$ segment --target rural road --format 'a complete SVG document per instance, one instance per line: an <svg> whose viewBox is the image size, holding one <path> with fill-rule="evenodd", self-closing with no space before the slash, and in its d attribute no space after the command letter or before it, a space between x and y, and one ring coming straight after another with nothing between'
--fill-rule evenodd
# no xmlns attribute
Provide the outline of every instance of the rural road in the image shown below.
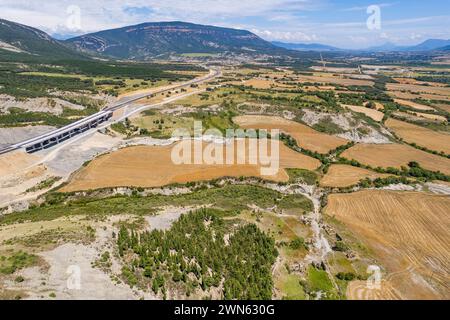
<svg viewBox="0 0 450 320"><path fill-rule="evenodd" d="M221 70L218 68L211 68L208 75L196 78L180 84L176 84L172 86L168 86L158 90L154 90L143 93L131 95L121 99L113 105L106 108L94 114L70 124L64 127L56 129L52 131L0 149L0 155L24 148L28 145L58 136L63 132L67 132L88 122L94 119L101 117L125 107L125 108L131 103L153 95L162 93L170 90L174 90L195 84L206 82L221 75ZM176 96L173 100L169 99L155 105L155 106L159 106L162 104L174 101L185 96L184 94L180 96ZM154 107L154 105L148 105L135 110L128 114L126 116L148 108ZM94 128L85 133L96 131L100 128ZM107 122L107 126L111 125L111 122Z"/></svg>

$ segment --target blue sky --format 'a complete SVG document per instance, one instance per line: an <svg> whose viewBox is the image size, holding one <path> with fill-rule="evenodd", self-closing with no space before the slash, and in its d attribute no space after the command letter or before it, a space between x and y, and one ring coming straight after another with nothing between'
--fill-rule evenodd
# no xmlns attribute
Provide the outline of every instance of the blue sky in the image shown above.
<svg viewBox="0 0 450 320"><path fill-rule="evenodd" d="M174 20L246 29L254 32L265 39L307 43L318 42L345 48L363 48L390 42L401 45L415 44L430 38L450 39L450 0L386 0L382 2L359 0L192 0L50 0L43 1L29 0L0 0L0 17L37 27L59 38L150 21L170 21ZM367 13L367 8L375 4L380 10L380 28L368 28L367 21L371 15Z"/></svg>

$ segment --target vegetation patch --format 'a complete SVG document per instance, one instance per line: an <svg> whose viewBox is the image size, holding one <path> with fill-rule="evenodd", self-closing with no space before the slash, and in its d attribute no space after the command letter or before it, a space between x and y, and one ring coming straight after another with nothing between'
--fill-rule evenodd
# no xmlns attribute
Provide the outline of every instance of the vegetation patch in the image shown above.
<svg viewBox="0 0 450 320"><path fill-rule="evenodd" d="M21 251L16 251L18 252L13 252L6 255L0 256L0 274L8 275L12 274L18 270L29 267L35 265L38 261L37 256Z"/></svg>
<svg viewBox="0 0 450 320"><path fill-rule="evenodd" d="M189 296L199 288L206 293L212 288L219 289L221 298L229 300L234 299L271 299L273 284L271 274L271 268L277 256L274 240L262 232L254 224L248 224L235 229L221 218L221 212L205 209L182 216L174 223L170 230L164 232L156 230L137 234L124 228L120 230L117 241L120 255L127 263L122 271L124 279L132 286L146 287L150 285L154 294L161 293L166 298L167 288L174 288ZM229 239L225 241L226 233L231 233Z"/></svg>
<svg viewBox="0 0 450 320"><path fill-rule="evenodd" d="M247 185L225 185L224 187L218 188L211 188L201 187L197 191L186 194L180 194L167 196L163 195L151 195L143 197L137 195L133 196L125 196L121 195L102 199L86 196L76 199L70 200L70 194L52 193L48 194L45 203L41 205L22 212L17 212L6 215L0 216L0 224L8 224L16 222L53 220L62 216L83 215L93 219L111 215L123 214L138 215L151 215L155 213L157 209L166 206L193 206L210 204L215 208L234 212L238 213L242 210L247 209L249 205L256 205L261 208L267 208L274 207L279 201L283 199L283 195L276 191L257 186Z"/></svg>

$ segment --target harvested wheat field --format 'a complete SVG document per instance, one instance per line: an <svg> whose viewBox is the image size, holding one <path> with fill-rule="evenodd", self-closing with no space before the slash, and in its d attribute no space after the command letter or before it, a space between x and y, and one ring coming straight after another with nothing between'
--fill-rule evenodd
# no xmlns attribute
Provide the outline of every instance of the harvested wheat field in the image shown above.
<svg viewBox="0 0 450 320"><path fill-rule="evenodd" d="M366 169L355 167L348 165L344 165L336 164L330 166L326 175L321 179L320 184L325 187L348 187L357 184L361 180L367 178L373 179L380 178L388 177L390 175L384 174L380 174Z"/></svg>
<svg viewBox="0 0 450 320"><path fill-rule="evenodd" d="M324 83L335 84L345 86L373 86L375 82L368 80L350 79L348 78L329 75L317 76L304 76L302 75L297 77L298 81L301 82L320 83Z"/></svg>
<svg viewBox="0 0 450 320"><path fill-rule="evenodd" d="M253 79L245 81L244 83L246 86L250 86L256 89L269 89L274 86L275 86L275 82L273 81L265 80L261 79L257 79L253 78Z"/></svg>
<svg viewBox="0 0 450 320"><path fill-rule="evenodd" d="M309 68L315 71L325 72L334 73L348 74L351 73L359 73L359 70L356 68L336 67L333 67L313 66Z"/></svg>
<svg viewBox="0 0 450 320"><path fill-rule="evenodd" d="M256 89L268 89L278 87L292 87L286 85L280 84L272 80L262 79L255 78L248 80L244 81L243 85L250 86Z"/></svg>
<svg viewBox="0 0 450 320"><path fill-rule="evenodd" d="M435 110L435 109L429 106L424 105L407 100L399 99L394 99L395 102L401 105L413 108L419 110L426 110L424 111L431 110Z"/></svg>
<svg viewBox="0 0 450 320"><path fill-rule="evenodd" d="M394 80L401 84L423 85L426 85L438 87L444 87L447 85L444 83L435 82L427 81L420 81L416 79L412 78L393 78L393 80Z"/></svg>
<svg viewBox="0 0 450 320"><path fill-rule="evenodd" d="M408 91L414 93L423 93L439 95L450 95L450 88L446 87L440 87L426 86L407 84L402 84L388 83L386 86L388 91Z"/></svg>
<svg viewBox="0 0 450 320"><path fill-rule="evenodd" d="M292 136L296 140L298 145L303 148L325 154L339 146L346 144L347 140L319 132L305 125L276 116L264 116L246 115L244 116L239 116L234 118L233 121L241 127L247 129L251 128L254 129L267 129L265 130L277 129Z"/></svg>
<svg viewBox="0 0 450 320"><path fill-rule="evenodd" d="M320 166L320 161L296 152L281 144L279 145L280 157L280 169L275 175L262 175L260 168L268 168L270 165L249 164L249 143L245 143L244 149L246 153L245 157L239 156L236 147L234 164L229 165L213 164L185 164L175 165L171 158L172 150L176 147L189 149L190 139L170 146L140 146L125 148L109 154L101 156L75 174L68 185L64 186L61 191L65 192L123 186L150 187L157 187L177 183L185 183L193 181L200 181L211 180L227 176L234 177L262 177L268 180L279 182L286 182L289 178L284 168L299 168L314 170ZM226 147L222 144L216 146L224 152L224 158L228 152L230 144ZM212 144L203 143L204 147ZM239 164L238 159L243 161Z"/></svg>
<svg viewBox="0 0 450 320"><path fill-rule="evenodd" d="M448 102L450 102L450 94L443 95L439 95L435 94L423 93L425 94L420 94L419 98L426 100L446 101Z"/></svg>
<svg viewBox="0 0 450 320"><path fill-rule="evenodd" d="M269 89L274 88L272 89L287 88L295 88L295 87L280 83L273 80L261 79L254 78L246 81L245 80L243 84L247 86L250 86L256 89ZM238 83L241 84L243 83Z"/></svg>
<svg viewBox="0 0 450 320"><path fill-rule="evenodd" d="M419 150L407 145L395 144L358 144L342 153L342 157L349 159L353 159L361 163L375 167L381 167L385 168L390 167L400 168L402 166L407 166L409 162L414 161L418 162L423 168L433 171L440 171L446 174L450 174L450 159L435 155Z"/></svg>
<svg viewBox="0 0 450 320"><path fill-rule="evenodd" d="M449 242L450 218L448 214L450 209L450 197L425 193L393 191L368 190L349 194L333 194L329 196L325 213L343 223L360 239L369 247L388 274L387 279L402 299L450 299L449 287L450 275L450 249Z"/></svg>
<svg viewBox="0 0 450 320"><path fill-rule="evenodd" d="M450 134L442 132L438 132L419 126L402 121L397 120L393 119L388 119L386 122L386 126L391 130L395 132L395 134L402 138L407 142L411 143L415 143L420 146L433 150L440 152L442 151L446 153L446 154L450 154Z"/></svg>
<svg viewBox="0 0 450 320"><path fill-rule="evenodd" d="M358 113L362 113L369 117L378 122L381 122L384 116L384 113L381 112L376 110L364 107L358 106L346 105L342 105L345 107L353 111Z"/></svg>
<svg viewBox="0 0 450 320"><path fill-rule="evenodd" d="M348 284L346 292L346 296L348 300L397 300L401 299L401 296L388 280L382 280L379 287L370 287L367 285L367 281L355 280Z"/></svg>
<svg viewBox="0 0 450 320"><path fill-rule="evenodd" d="M450 104L446 104L440 103L442 104L435 104L434 106L439 109L450 113Z"/></svg>
<svg viewBox="0 0 450 320"><path fill-rule="evenodd" d="M392 96L403 100L407 100L422 99L427 100L446 101L450 101L450 95L441 95L425 93L418 94L420 93L414 93L398 91L388 91L387 93Z"/></svg>
<svg viewBox="0 0 450 320"><path fill-rule="evenodd" d="M427 120L431 120L439 122L446 122L447 120L447 118L443 116L434 114L431 114L419 112L410 112L412 113L416 116L420 118L427 119Z"/></svg>

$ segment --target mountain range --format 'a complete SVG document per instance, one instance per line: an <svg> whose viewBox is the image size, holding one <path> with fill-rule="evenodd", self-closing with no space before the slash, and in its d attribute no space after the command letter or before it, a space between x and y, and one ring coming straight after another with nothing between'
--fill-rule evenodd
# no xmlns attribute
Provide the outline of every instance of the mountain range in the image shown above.
<svg viewBox="0 0 450 320"><path fill-rule="evenodd" d="M366 49L368 51L380 52L383 51L389 51L412 52L429 51L436 50L445 50L446 47L450 46L450 40L434 39L428 39L421 43L413 46L399 46L388 42L381 46L373 47Z"/></svg>
<svg viewBox="0 0 450 320"><path fill-rule="evenodd" d="M81 54L69 48L61 42L56 40L46 33L40 30L21 24L2 19L0 19L0 48L10 53L25 54L33 56L39 56L47 58L59 58L63 59L70 58L82 58Z"/></svg>
<svg viewBox="0 0 450 320"><path fill-rule="evenodd" d="M174 54L203 53L211 54L224 53L287 54L286 50L276 46L248 31L210 26L181 22L161 22L159 23L147 23L115 29L102 31L73 38L64 41L72 47L83 52L100 54L122 59L130 59L143 60L161 55Z"/></svg>
<svg viewBox="0 0 450 320"><path fill-rule="evenodd" d="M378 46L371 47L363 49L354 50L344 49L322 44L316 43L307 44L303 43L287 43L275 41L272 42L274 45L288 49L302 51L355 51L378 52L410 52L433 51L433 50L446 51L450 45L450 40L433 39L429 39L421 43L413 46L399 46L395 44L388 42L382 45Z"/></svg>
<svg viewBox="0 0 450 320"><path fill-rule="evenodd" d="M350 51L330 46L316 43L308 44L297 43L269 42L248 31L182 22L154 22L97 32L80 36L63 41L59 41L42 31L22 24L0 19L0 54L19 54L23 56L44 58L65 59L85 59L92 55L120 59L143 60L159 57L164 57L174 54L224 54L228 53L254 55L296 55L300 51ZM401 47L388 43L384 45L358 51L413 51L450 50L450 40L431 39L410 47Z"/></svg>

